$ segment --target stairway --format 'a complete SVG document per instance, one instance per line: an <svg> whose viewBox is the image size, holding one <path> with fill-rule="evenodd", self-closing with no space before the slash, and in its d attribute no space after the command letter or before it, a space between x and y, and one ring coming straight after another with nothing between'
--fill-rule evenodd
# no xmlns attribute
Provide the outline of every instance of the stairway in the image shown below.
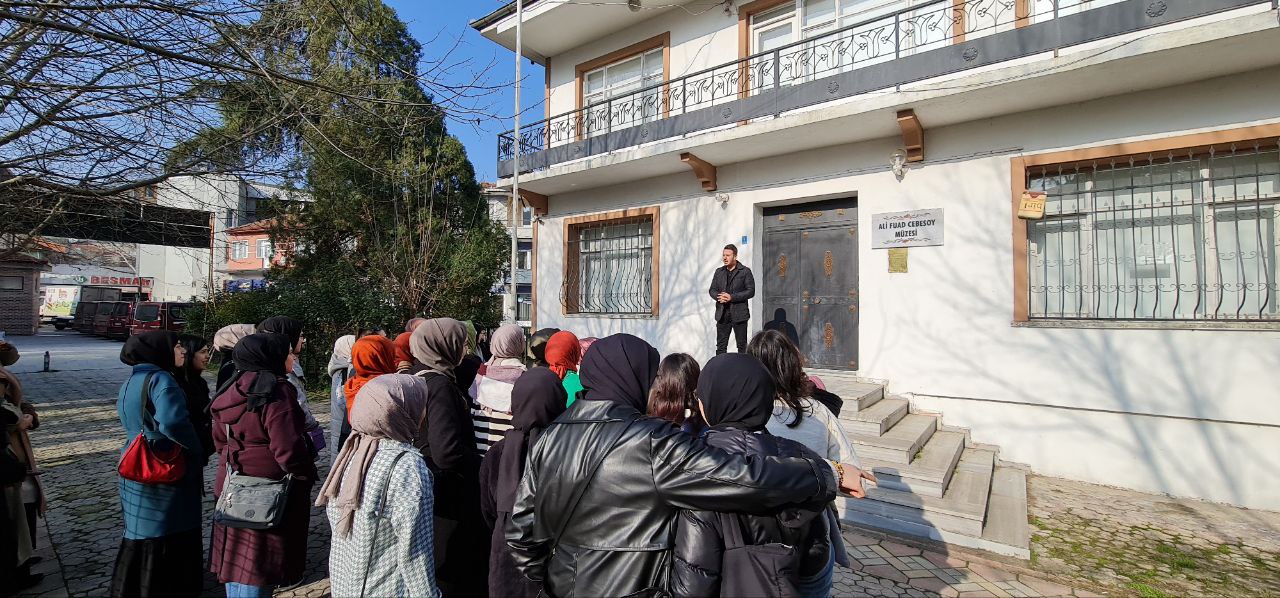
<svg viewBox="0 0 1280 598"><path fill-rule="evenodd" d="M997 447L971 443L966 430L945 427L938 416L911 412L908 400L886 395L884 385L867 382L849 372L822 370L809 372L821 377L827 389L845 400L839 418L849 440L853 443L864 468L871 468L880 484L869 489L866 499L839 498L836 503L843 521L900 535L921 537L1024 559L1028 559L1030 534L1027 519L1026 471L1000 463Z"/></svg>

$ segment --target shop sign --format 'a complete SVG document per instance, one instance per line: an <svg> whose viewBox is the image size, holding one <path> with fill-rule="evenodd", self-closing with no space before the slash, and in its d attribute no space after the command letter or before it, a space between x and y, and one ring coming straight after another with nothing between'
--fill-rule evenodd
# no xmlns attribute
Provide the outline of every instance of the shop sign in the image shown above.
<svg viewBox="0 0 1280 598"><path fill-rule="evenodd" d="M900 212L872 214L872 249L883 249L905 247L939 246L943 244L943 235L944 227L943 208L933 208Z"/></svg>
<svg viewBox="0 0 1280 598"><path fill-rule="evenodd" d="M132 277L110 276L102 276L94 275L89 277L89 284L95 286L100 286L149 287L153 287L153 278L149 277Z"/></svg>

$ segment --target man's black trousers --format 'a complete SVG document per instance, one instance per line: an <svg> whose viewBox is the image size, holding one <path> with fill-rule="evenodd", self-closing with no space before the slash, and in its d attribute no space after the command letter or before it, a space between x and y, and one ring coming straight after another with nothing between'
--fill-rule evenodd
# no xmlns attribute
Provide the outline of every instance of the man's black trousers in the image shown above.
<svg viewBox="0 0 1280 598"><path fill-rule="evenodd" d="M747 333L748 321L733 323L726 321L719 321L717 324L717 347L716 354L718 355L726 353L730 331L734 333L738 353L745 353L747 345Z"/></svg>

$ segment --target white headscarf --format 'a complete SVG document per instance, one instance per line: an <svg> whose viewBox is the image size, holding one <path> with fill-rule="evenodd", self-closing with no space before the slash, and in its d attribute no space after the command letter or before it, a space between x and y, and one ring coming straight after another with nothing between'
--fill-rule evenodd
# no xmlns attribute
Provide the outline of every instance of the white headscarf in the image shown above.
<svg viewBox="0 0 1280 598"><path fill-rule="evenodd" d="M339 371L343 371L351 366L351 351L356 340L355 335L344 335L335 341L327 370L329 375L332 376Z"/></svg>

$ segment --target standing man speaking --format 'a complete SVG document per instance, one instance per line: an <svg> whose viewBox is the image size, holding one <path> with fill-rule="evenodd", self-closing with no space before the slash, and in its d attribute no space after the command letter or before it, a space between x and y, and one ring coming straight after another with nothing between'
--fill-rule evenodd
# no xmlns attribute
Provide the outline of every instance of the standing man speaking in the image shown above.
<svg viewBox="0 0 1280 598"><path fill-rule="evenodd" d="M715 271L709 291L710 296L716 301L715 316L717 327L717 355L726 353L730 329L734 332L738 353L745 353L747 344L747 328L750 317L748 302L755 294L754 278L750 269L737 261L738 251L736 245L730 244L725 246L722 252L722 260L724 265Z"/></svg>

